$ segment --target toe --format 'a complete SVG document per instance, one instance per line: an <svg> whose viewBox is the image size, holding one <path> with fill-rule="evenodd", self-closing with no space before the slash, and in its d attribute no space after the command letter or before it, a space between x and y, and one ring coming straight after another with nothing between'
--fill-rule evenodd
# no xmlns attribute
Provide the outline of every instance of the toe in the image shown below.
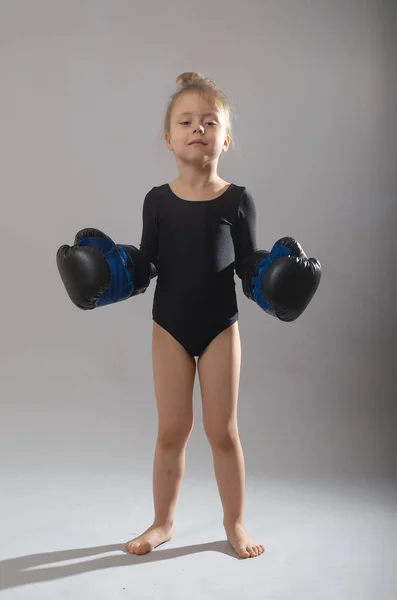
<svg viewBox="0 0 397 600"><path fill-rule="evenodd" d="M137 549L136 553L140 555L143 554L145 554L149 552L151 548L150 549L150 544L147 542L139 545L139 546Z"/></svg>
<svg viewBox="0 0 397 600"><path fill-rule="evenodd" d="M247 558L251 555L250 554L247 548L243 547L241 547L238 552L239 556L243 558Z"/></svg>

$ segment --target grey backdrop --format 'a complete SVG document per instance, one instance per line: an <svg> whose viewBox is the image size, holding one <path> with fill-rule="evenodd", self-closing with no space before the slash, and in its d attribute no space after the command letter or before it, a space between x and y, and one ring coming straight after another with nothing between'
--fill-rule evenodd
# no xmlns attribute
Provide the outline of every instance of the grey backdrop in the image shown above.
<svg viewBox="0 0 397 600"><path fill-rule="evenodd" d="M120 243L140 244L143 199L149 189L177 176L173 158L160 140L163 113L178 73L198 69L212 77L232 100L236 113L234 148L220 160L220 176L251 189L258 205L258 245L267 249L282 235L296 236L308 254L322 261L323 281L309 309L294 324L284 324L268 316L242 294L240 280L236 277L243 351L239 416L248 478L396 478L396 335L394 234L397 222L395 159L395 13L391 3L359 0L305 1L202 1L197 5L179 1L36 1L0 1L2 270L1 317L1 384L0 457L2 472L16 478L39 472L60 477L72 473L147 477L147 489L138 492L148 498L157 425L151 365L151 311L155 280L144 295L113 306L86 312L77 310L66 295L54 259L59 245L72 242L76 231L87 226L99 227ZM211 454L202 429L198 382L195 389L195 428L187 449L187 469L192 477L212 474Z"/></svg>

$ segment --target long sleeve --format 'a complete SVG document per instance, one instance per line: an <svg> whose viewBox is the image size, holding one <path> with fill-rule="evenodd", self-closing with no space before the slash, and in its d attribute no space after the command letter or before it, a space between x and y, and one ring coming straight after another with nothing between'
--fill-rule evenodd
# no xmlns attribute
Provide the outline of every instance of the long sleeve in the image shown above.
<svg viewBox="0 0 397 600"><path fill-rule="evenodd" d="M238 214L233 229L233 238L235 253L235 269L237 276L242 280L244 276L244 260L257 250L256 229L256 209L254 199L250 192L245 189L242 193L240 204L238 210Z"/></svg>
<svg viewBox="0 0 397 600"><path fill-rule="evenodd" d="M154 266L157 273L158 263L158 224L156 216L155 203L155 195L152 189L145 197L142 210L142 233L140 247L141 252Z"/></svg>

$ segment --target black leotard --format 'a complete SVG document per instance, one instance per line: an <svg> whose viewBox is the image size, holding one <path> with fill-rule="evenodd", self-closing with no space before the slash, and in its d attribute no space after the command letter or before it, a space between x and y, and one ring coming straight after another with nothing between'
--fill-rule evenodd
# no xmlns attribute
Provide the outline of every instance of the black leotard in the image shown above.
<svg viewBox="0 0 397 600"><path fill-rule="evenodd" d="M222 331L238 319L238 308L235 290L234 271L241 278L241 266L244 258L256 250L256 212L253 198L246 188L232 183L220 196L211 200L188 201L178 197L167 183L153 188L146 195L143 205L143 226L140 250L158 271L152 311L153 320L169 332L186 350L192 357L200 356L209 343Z"/></svg>

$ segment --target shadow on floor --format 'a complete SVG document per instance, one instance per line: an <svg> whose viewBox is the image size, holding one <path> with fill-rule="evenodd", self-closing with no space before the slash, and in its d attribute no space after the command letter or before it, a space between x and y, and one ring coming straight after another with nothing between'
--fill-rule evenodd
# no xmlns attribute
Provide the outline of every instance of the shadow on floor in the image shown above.
<svg viewBox="0 0 397 600"><path fill-rule="evenodd" d="M214 542L167 549L158 548L149 554L138 556L127 553L124 548L124 544L105 545L86 548L80 548L34 554L17 557L0 561L0 590L36 583L49 581L93 571L123 566L134 566L146 563L167 560L204 552L218 552L229 556L237 560L243 560L236 555L226 540L220 540ZM113 556L106 556L87 561L49 567L44 565L96 555L110 552L118 552Z"/></svg>

